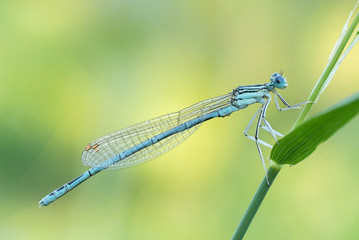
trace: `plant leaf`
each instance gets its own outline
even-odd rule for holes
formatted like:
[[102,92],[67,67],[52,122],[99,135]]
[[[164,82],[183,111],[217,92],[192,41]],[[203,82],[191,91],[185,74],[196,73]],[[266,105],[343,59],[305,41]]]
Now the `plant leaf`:
[[307,121],[306,121],[284,137],[275,144],[271,152],[270,157],[274,162],[281,165],[285,164],[294,165],[302,161],[314,152],[318,145],[328,139],[338,130],[353,118],[359,111],[359,93],[357,93],[342,101],[326,111]]

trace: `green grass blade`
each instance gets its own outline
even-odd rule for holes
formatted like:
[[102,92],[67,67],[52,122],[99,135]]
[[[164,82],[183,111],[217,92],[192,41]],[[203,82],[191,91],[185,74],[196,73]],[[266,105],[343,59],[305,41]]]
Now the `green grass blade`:
[[[235,240],[243,238],[250,224],[261,204],[266,194],[280,170],[281,164],[289,164],[293,165],[303,160],[311,154],[321,142],[326,140],[358,113],[359,103],[359,93],[343,102],[327,112],[301,125],[306,118],[314,104],[306,104],[293,127],[294,131],[282,139],[274,147],[271,152],[271,157],[274,161],[268,170],[268,178],[270,185],[267,184],[267,178],[263,180],[251,203],[241,221],[233,237]],[[345,57],[359,39],[358,38],[359,32],[357,28],[359,21],[359,11],[351,22],[353,13],[355,12],[359,2],[358,1],[350,15],[334,48],[327,64],[323,72],[309,96],[308,101],[315,103],[318,101],[319,97],[328,85]],[[352,43],[346,48],[347,44],[351,37],[353,37]],[[319,125],[315,125],[316,120]]]
[[279,140],[274,146],[271,152],[270,158],[275,162],[281,165],[285,164],[294,165],[302,161],[314,152],[318,145],[329,138],[338,130],[353,118],[359,111],[359,93],[357,93],[352,96],[344,100],[338,104],[313,118],[305,122],[296,128],[282,139]]
[[[343,38],[339,37],[340,41],[336,43],[328,63],[323,72],[312,91],[307,101],[317,102],[322,92],[330,82],[334,74],[339,66],[336,66],[336,64],[340,64],[342,60],[338,62],[349,40],[354,34],[354,39],[358,33],[357,27],[359,23],[359,11],[356,15],[349,28],[347,30],[347,25],[352,17],[352,13],[356,10],[359,0],[350,14],[348,19],[346,25],[343,30],[342,35]],[[304,121],[309,112],[313,106],[313,104],[308,104],[304,106],[304,107],[293,127],[295,128]],[[347,48],[346,52],[343,57],[347,54],[350,49],[355,45],[355,43],[348,48]]]

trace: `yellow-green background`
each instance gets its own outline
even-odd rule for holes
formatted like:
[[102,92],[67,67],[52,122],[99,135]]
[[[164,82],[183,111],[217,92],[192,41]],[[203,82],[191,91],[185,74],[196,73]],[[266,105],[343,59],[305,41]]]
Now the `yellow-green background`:
[[[0,1],[0,239],[230,239],[264,174],[254,143],[243,137],[243,131],[257,107],[251,107],[223,119],[216,119],[204,124],[190,139],[169,153],[149,163],[130,169],[101,173],[48,207],[38,209],[37,202],[46,194],[85,171],[80,159],[83,148],[93,139],[126,126],[183,108],[202,100],[223,94],[240,85],[267,83],[270,74],[283,69],[290,85],[282,94],[290,103],[304,101],[324,68],[329,55],[356,0],[260,1],[124,0]],[[324,144],[308,159],[295,167],[285,167],[267,196],[247,234],[247,239],[359,239],[359,206],[358,118],[357,117]],[[339,69],[335,77],[313,110],[313,114],[358,91],[359,83],[359,46],[356,46]],[[300,111],[279,112],[272,105],[267,116],[275,130],[286,133]]]

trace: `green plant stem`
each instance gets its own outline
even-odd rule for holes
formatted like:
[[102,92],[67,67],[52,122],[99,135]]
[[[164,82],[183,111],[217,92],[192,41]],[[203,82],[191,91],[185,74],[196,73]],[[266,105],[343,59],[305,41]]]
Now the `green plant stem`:
[[[267,182],[267,177],[264,177],[248,208],[241,221],[232,238],[232,240],[238,240],[243,239],[244,236],[257,211],[273,182],[279,172],[281,168],[282,167],[276,164],[274,164],[269,167],[267,174],[268,174],[268,180]],[[269,182],[270,184],[267,183]]]
[[[351,36],[355,30],[359,22],[359,11],[356,16],[338,47],[331,60],[327,65],[312,91],[308,99],[308,101],[310,101],[314,103],[317,101],[322,90],[322,88],[334,67],[341,55]],[[313,106],[313,104],[306,104],[293,126],[293,129],[300,125],[305,119]]]
[[[276,164],[274,164],[269,167],[268,172],[268,179],[271,185],[268,185],[266,177],[262,181],[246,212],[241,221],[234,234],[232,239],[235,240],[242,239],[260,206],[269,189],[279,172],[280,172],[281,166]],[[359,11],[357,14],[334,53],[332,58],[325,68],[323,72],[312,91],[308,99],[308,101],[315,103],[318,99],[322,91],[322,89],[336,64],[342,54],[344,49],[348,42],[356,27],[359,23]],[[292,129],[293,129],[300,125],[304,121],[307,116],[313,105],[314,104],[306,104],[296,121]]]

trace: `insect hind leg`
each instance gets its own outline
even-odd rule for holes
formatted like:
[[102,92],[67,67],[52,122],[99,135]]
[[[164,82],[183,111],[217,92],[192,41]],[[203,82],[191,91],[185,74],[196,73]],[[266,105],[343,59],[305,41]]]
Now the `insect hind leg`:
[[259,139],[258,140],[258,135],[256,140],[255,136],[248,135],[248,132],[254,121],[258,115],[262,110],[263,106],[259,108],[250,121],[244,132],[244,135],[251,140],[255,142],[257,142],[262,145],[267,147],[272,148],[273,146]]

